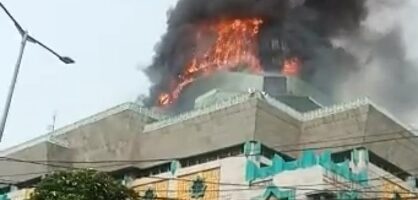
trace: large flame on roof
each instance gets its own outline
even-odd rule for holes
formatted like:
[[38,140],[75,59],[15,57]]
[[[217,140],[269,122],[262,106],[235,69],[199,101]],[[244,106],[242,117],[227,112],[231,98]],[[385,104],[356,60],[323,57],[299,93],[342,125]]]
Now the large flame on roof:
[[[177,78],[171,88],[171,90],[160,94],[158,101],[160,105],[165,106],[174,103],[178,98],[183,89],[191,83],[198,77],[202,75],[208,75],[220,70],[227,70],[232,71],[243,67],[253,73],[258,73],[262,71],[259,58],[258,60],[257,37],[260,27],[263,22],[260,18],[251,18],[249,19],[226,19],[204,24],[201,27],[215,33],[216,39],[206,48],[201,51],[196,51],[193,57],[184,69],[184,70]],[[202,38],[199,33],[196,38],[198,44]]]
[[283,75],[290,76],[296,76],[300,73],[301,63],[300,59],[297,57],[291,57],[286,59],[285,59],[282,67],[281,72]]

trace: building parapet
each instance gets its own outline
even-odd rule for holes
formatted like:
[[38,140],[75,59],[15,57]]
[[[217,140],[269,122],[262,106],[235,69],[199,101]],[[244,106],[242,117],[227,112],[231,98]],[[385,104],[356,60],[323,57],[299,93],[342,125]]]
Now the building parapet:
[[241,94],[235,96],[224,100],[219,102],[215,104],[200,108],[187,112],[181,114],[173,117],[168,118],[149,124],[145,126],[144,131],[147,132],[155,130],[169,126],[201,115],[206,114],[247,101],[254,98],[262,100],[266,102],[293,117],[298,120],[303,121],[307,121],[326,116],[339,113],[365,105],[369,104],[370,102],[367,98],[363,98],[352,102],[321,108],[317,110],[305,113],[302,113],[279,101],[271,97],[267,94],[263,92],[257,91],[250,91],[249,93]]
[[340,113],[349,110],[357,108],[363,106],[372,104],[371,103],[371,101],[367,98],[361,98],[350,102],[339,104],[321,108],[316,110],[304,113],[303,114],[303,121],[308,121],[328,116]]
[[47,134],[45,134],[25,142],[15,146],[8,148],[4,150],[0,151],[0,156],[6,156],[18,151],[43,142],[50,142],[55,144],[59,144],[62,142],[56,141],[56,136],[61,135],[85,125],[93,123],[126,110],[131,110],[145,116],[158,120],[164,119],[164,116],[155,112],[151,111],[151,110],[140,106],[134,103],[129,102],[117,106],[84,119],[63,127]]
[[377,110],[396,123],[407,130],[407,131],[412,133],[416,135],[418,135],[418,130],[417,130],[410,125],[406,124],[397,118],[392,114],[381,106],[380,106],[375,103],[371,101],[368,103],[375,108]]
[[201,115],[206,114],[235,105],[245,102],[250,99],[251,99],[251,96],[247,94],[242,94],[235,96],[224,101],[208,106],[200,108],[169,118],[149,124],[144,127],[144,132],[147,132],[155,130],[175,124],[179,122],[194,118]]
[[10,148],[0,151],[0,156],[5,156],[34,145],[44,142],[50,142],[66,146],[61,142],[56,140],[56,136],[61,135],[85,125],[93,123],[115,114],[119,113],[125,110],[130,110],[158,121],[145,125],[144,132],[148,132],[162,128],[187,120],[194,118],[201,115],[206,114],[245,102],[251,99],[258,99],[264,101],[278,109],[286,113],[294,118],[303,122],[312,120],[336,114],[357,108],[363,106],[370,105],[384,114],[392,120],[409,131],[414,130],[407,125],[401,122],[391,115],[386,111],[372,102],[367,98],[363,98],[349,102],[321,108],[310,112],[302,113],[260,91],[249,91],[248,93],[240,94],[226,99],[215,104],[199,108],[176,116],[170,117],[154,111],[150,109],[142,107],[137,104],[129,102],[125,103],[69,125],[47,134],[38,137]]
[[144,132],[148,132],[169,126],[177,123],[183,121],[194,118],[201,115],[210,113],[219,110],[235,105],[245,102],[251,99],[258,99],[263,100],[292,116],[300,120],[303,120],[303,115],[297,111],[283,103],[274,99],[263,92],[257,91],[249,91],[248,93],[240,94],[226,99],[215,104],[204,107],[199,108],[188,112],[183,113],[179,115],[149,124],[144,127]]
[[369,98],[366,97],[357,99],[353,101],[320,108],[316,110],[304,113],[300,112],[285,104],[277,100],[265,93],[260,91],[249,91],[249,93],[240,94],[236,96],[226,99],[215,104],[200,108],[175,116],[166,118],[162,120],[149,124],[145,126],[144,131],[147,132],[155,130],[169,126],[201,115],[210,113],[231,106],[247,101],[251,99],[258,99],[262,100],[266,102],[296,119],[300,121],[304,122],[333,115],[364,106],[371,105],[376,109],[383,113],[392,120],[403,127],[408,131],[413,129],[409,126],[401,122],[391,115],[386,111],[372,102]]

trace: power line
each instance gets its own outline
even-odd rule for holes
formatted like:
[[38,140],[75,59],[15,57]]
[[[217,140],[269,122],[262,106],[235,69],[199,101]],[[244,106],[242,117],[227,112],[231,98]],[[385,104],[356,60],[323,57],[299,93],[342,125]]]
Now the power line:
[[[344,192],[350,192],[352,191],[366,193],[389,193],[391,194],[392,192],[379,191],[373,190],[365,190],[343,189],[334,190],[330,189],[325,189],[303,188],[304,187],[312,187],[326,185],[330,186],[334,186],[334,184],[330,183],[328,184],[321,184],[301,185],[297,185],[284,187],[280,187],[280,188],[289,189],[304,190],[313,191],[323,191]],[[231,191],[237,191],[254,190],[258,190],[269,187],[267,186],[257,186],[246,184],[223,183],[221,182],[211,182],[205,181],[205,183],[210,185],[212,184],[225,185],[232,186],[253,187],[251,188],[240,188],[236,189],[216,190],[213,191],[220,191],[224,192]],[[188,179],[176,178],[172,178],[152,177],[142,177],[144,178],[148,178],[162,180],[176,180],[192,182],[193,180]],[[380,180],[386,176],[381,176],[376,178],[364,180],[362,181],[375,181]],[[153,182],[150,183],[132,186],[134,189],[138,187],[146,185],[153,184]],[[409,194],[414,194],[418,196],[418,194],[411,192],[403,192],[406,194],[411,195]],[[171,192],[175,192],[175,190],[170,190]],[[387,175],[392,175],[393,177],[392,173]],[[348,182],[346,183],[350,183],[352,182]],[[402,192],[399,194],[403,194]]]
[[[145,163],[160,162],[186,159],[189,157],[173,157],[169,158],[158,158],[135,160],[111,160],[89,161],[76,161],[54,160],[25,160],[29,161],[41,163],[50,163],[73,164],[91,164],[114,163]],[[395,140],[409,139],[418,138],[418,136],[415,135],[411,136],[396,137],[377,140],[369,141],[356,142],[347,144],[339,145],[334,145],[314,147],[309,147],[294,149],[278,150],[283,153],[290,152],[295,152],[302,151],[307,149],[316,150],[328,149],[348,147],[360,145],[365,144],[370,144],[390,141]],[[282,147],[297,146],[301,146],[309,144],[316,144],[334,142],[345,140],[356,139],[360,138],[373,137],[379,137],[396,134],[409,131],[414,131],[412,130],[406,130],[402,131],[387,132],[379,134],[365,135],[349,137],[340,138],[336,138],[328,140],[319,140],[302,143],[298,143],[282,145],[274,146],[273,149],[276,149]],[[8,160],[17,159],[4,156],[0,158]]]
[[[290,190],[310,191],[323,192],[353,192],[365,194],[393,194],[393,191],[370,190],[352,189],[331,189],[327,188],[325,189],[307,188],[301,187],[298,185],[295,185],[291,186],[280,186],[281,189]],[[249,191],[253,191],[267,189],[270,187],[268,186],[264,186],[262,187],[255,187],[243,188],[223,189],[219,189],[205,190],[205,192],[232,192]],[[152,190],[155,192],[165,192],[169,193],[180,192],[185,192],[189,193],[192,191],[188,190]],[[412,192],[398,192],[398,194],[407,195],[413,195],[418,196],[418,193]],[[141,190],[133,189],[138,192],[144,192],[149,190],[147,189]],[[320,186],[320,184],[318,185],[311,185],[314,186]],[[332,186],[334,185],[329,185]]]
[[369,141],[359,142],[348,144],[337,145],[317,147],[309,147],[297,149],[291,149],[279,151],[283,153],[294,152],[299,152],[307,149],[314,150],[320,150],[331,149],[349,147],[353,147],[361,145],[379,143],[388,142],[398,140],[403,140],[407,139],[418,138],[417,134],[413,136],[409,136],[394,138],[383,139],[379,140]]
[[[297,186],[293,186],[279,187],[282,189],[288,190],[292,189],[295,190],[307,191],[326,192],[354,192],[366,194],[390,194],[394,193],[392,191],[370,190],[347,189],[323,189],[307,188],[303,188],[296,185]],[[251,188],[245,188],[225,189],[221,189],[205,190],[205,192],[230,192],[251,191],[255,191],[260,190],[267,189],[270,187],[268,186],[263,186],[265,187]],[[180,192],[184,192],[191,193],[191,191],[189,190],[154,190],[152,191],[159,192],[165,192],[169,193]],[[399,194],[408,195],[418,195],[418,193],[412,192],[399,192]],[[134,191],[141,192],[145,192],[149,190],[147,189],[143,189],[145,190],[136,190]]]
[[[17,159],[15,158],[3,157],[3,161],[7,161],[18,162],[33,164],[49,166],[57,168],[72,169],[84,169],[82,168],[78,168],[70,166],[56,165],[58,164],[52,164],[51,161],[47,161],[47,163],[37,161],[27,160]],[[408,136],[410,137],[395,138],[391,138],[379,140],[357,143],[342,145],[344,146],[343,147],[355,145],[360,144],[367,144],[374,143],[383,142],[401,139],[405,139],[414,138],[418,136]],[[141,162],[151,162],[151,161],[155,162],[156,160],[160,161],[167,160],[175,160],[173,159],[154,159],[150,160],[141,160],[137,161],[133,160],[125,161],[130,163]],[[92,163],[108,163],[106,162],[101,161],[89,162],[78,162],[66,161],[63,163],[83,163],[87,164]],[[334,148],[341,148],[342,146],[341,144],[340,146],[336,146],[318,147],[312,149],[320,149],[327,148],[325,149]],[[110,163],[117,163],[122,161],[116,160],[112,160],[114,161],[110,161]],[[286,150],[289,151],[302,151],[299,149],[294,149],[292,150]],[[39,174],[44,174],[43,172],[39,172]],[[17,174],[20,175],[28,175],[26,174]],[[35,172],[31,173],[28,174],[35,174]],[[117,165],[112,165],[115,166],[119,166]],[[8,176],[6,175],[1,175],[4,176]],[[108,167],[110,166],[106,166],[104,167]],[[363,137],[365,136],[360,136]],[[380,176],[379,179],[381,178]]]
[[[353,192],[351,191],[366,193],[382,193],[382,191],[375,191],[371,190],[367,191],[362,190],[344,189],[337,189],[339,190],[333,189],[335,190],[328,189],[322,190],[324,189],[305,188],[301,188],[301,186],[303,187],[310,186],[319,186],[322,184],[314,184],[314,185],[299,185],[282,187],[280,188],[289,189],[303,190],[314,191],[320,191],[345,192]],[[262,187],[264,188],[260,188],[256,186],[252,186],[247,184],[237,184],[231,183],[211,182],[206,182],[204,183],[211,184],[226,185],[233,186],[237,186],[254,187],[252,188],[241,188],[237,189],[221,190],[214,190],[217,191],[237,191],[254,190],[258,190],[269,187],[267,186]],[[167,180],[176,180],[189,181],[193,181],[193,180],[177,178],[170,178],[150,177],[142,177],[145,178],[153,178]],[[406,194],[415,194],[411,192],[410,192],[406,192]],[[132,188],[136,188],[138,186],[132,186]],[[332,183],[328,185],[332,186]]]
[[418,131],[418,129],[409,129],[407,130],[393,131],[387,132],[377,133],[365,135],[359,135],[348,137],[334,137],[333,139],[319,140],[310,141],[302,143],[298,143],[279,145],[272,147],[274,148],[279,148],[291,146],[300,146],[316,144],[332,142],[337,142],[343,140],[363,139],[365,138],[372,137],[380,137],[397,134],[411,132]]
[[[153,176],[150,176],[146,177],[140,177],[143,178],[148,178],[162,180],[173,180],[184,181],[193,182],[194,180],[178,178],[166,178]],[[232,183],[214,182],[205,182],[208,184],[226,185],[229,186],[241,186],[246,187],[250,185],[248,184],[242,184]],[[50,172],[34,172],[32,173],[23,174],[5,175],[1,175],[0,177],[5,177],[20,176],[36,174],[43,174],[52,173]],[[371,181],[375,180],[379,180],[383,177],[377,177],[377,178],[361,180],[359,182]],[[307,187],[310,186],[329,185],[331,184],[316,184],[312,185],[298,185],[301,186]],[[75,169],[79,170],[83,168],[73,168],[71,169]],[[32,164],[33,164],[33,162],[29,162]],[[134,188],[136,187],[134,186],[133,186]],[[346,182],[349,183],[351,182]]]
[[[39,161],[25,160],[13,158],[6,157],[2,157],[3,161],[8,161],[26,163],[40,165],[48,166],[56,168],[71,169],[84,169],[76,167],[54,164],[53,165],[53,161]],[[363,144],[367,144],[374,143],[383,142],[401,139],[403,139],[414,138],[418,136],[409,136],[411,137],[394,138],[378,140],[365,142],[361,142],[362,145]],[[151,161],[155,162],[156,160],[161,161],[166,160],[176,160],[172,158],[170,159],[159,159],[139,160],[135,160],[123,161],[124,162],[132,164],[139,162],[151,162]],[[337,146],[318,147],[312,148],[310,149],[316,149],[316,150],[320,149],[341,148],[341,147],[354,146],[360,144],[361,143],[355,143],[353,144],[349,144]],[[103,162],[105,161],[81,162],[65,161],[61,163],[70,164],[75,164],[79,163],[90,164],[102,163],[106,163],[109,161]],[[116,165],[98,166],[94,167],[97,168],[102,168],[113,167],[122,166],[118,164],[118,165],[114,164]],[[284,152],[301,151],[305,149],[303,149],[295,149],[291,150],[287,150]],[[110,163],[120,163],[121,161],[119,160],[109,160]],[[29,173],[27,174],[19,174],[15,176],[18,176],[31,175],[35,173]],[[6,175],[2,175],[0,176],[7,177],[7,175]],[[61,162],[56,162],[59,163]]]

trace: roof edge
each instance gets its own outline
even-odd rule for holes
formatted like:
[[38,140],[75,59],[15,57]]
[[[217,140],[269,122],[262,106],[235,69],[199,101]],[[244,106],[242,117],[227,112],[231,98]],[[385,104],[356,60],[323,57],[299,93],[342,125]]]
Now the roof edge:
[[130,110],[154,119],[159,119],[163,118],[162,116],[138,105],[138,104],[131,102],[126,102],[106,110],[98,113],[77,121],[71,124],[62,127],[52,132],[47,133],[22,143],[13,146],[0,151],[0,156],[5,156],[19,151],[31,146],[44,142],[48,141],[49,142],[56,143],[56,141],[52,140],[55,136],[61,135],[85,125],[89,124],[94,123],[105,118],[122,112],[128,110]]

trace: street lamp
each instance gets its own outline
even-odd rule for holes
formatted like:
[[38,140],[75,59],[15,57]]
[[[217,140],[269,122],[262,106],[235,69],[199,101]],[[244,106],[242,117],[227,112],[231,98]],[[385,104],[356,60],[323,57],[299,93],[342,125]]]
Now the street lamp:
[[15,26],[22,38],[21,43],[19,54],[14,70],[13,76],[10,85],[4,109],[0,123],[0,142],[1,142],[5,127],[8,116],[9,111],[13,96],[20,68],[21,63],[23,56],[24,50],[27,42],[31,42],[40,46],[54,55],[64,63],[67,64],[72,64],[76,62],[69,57],[62,56],[41,42],[28,34],[28,32],[24,30],[2,3],[0,1],[0,6],[3,10],[13,22]]

